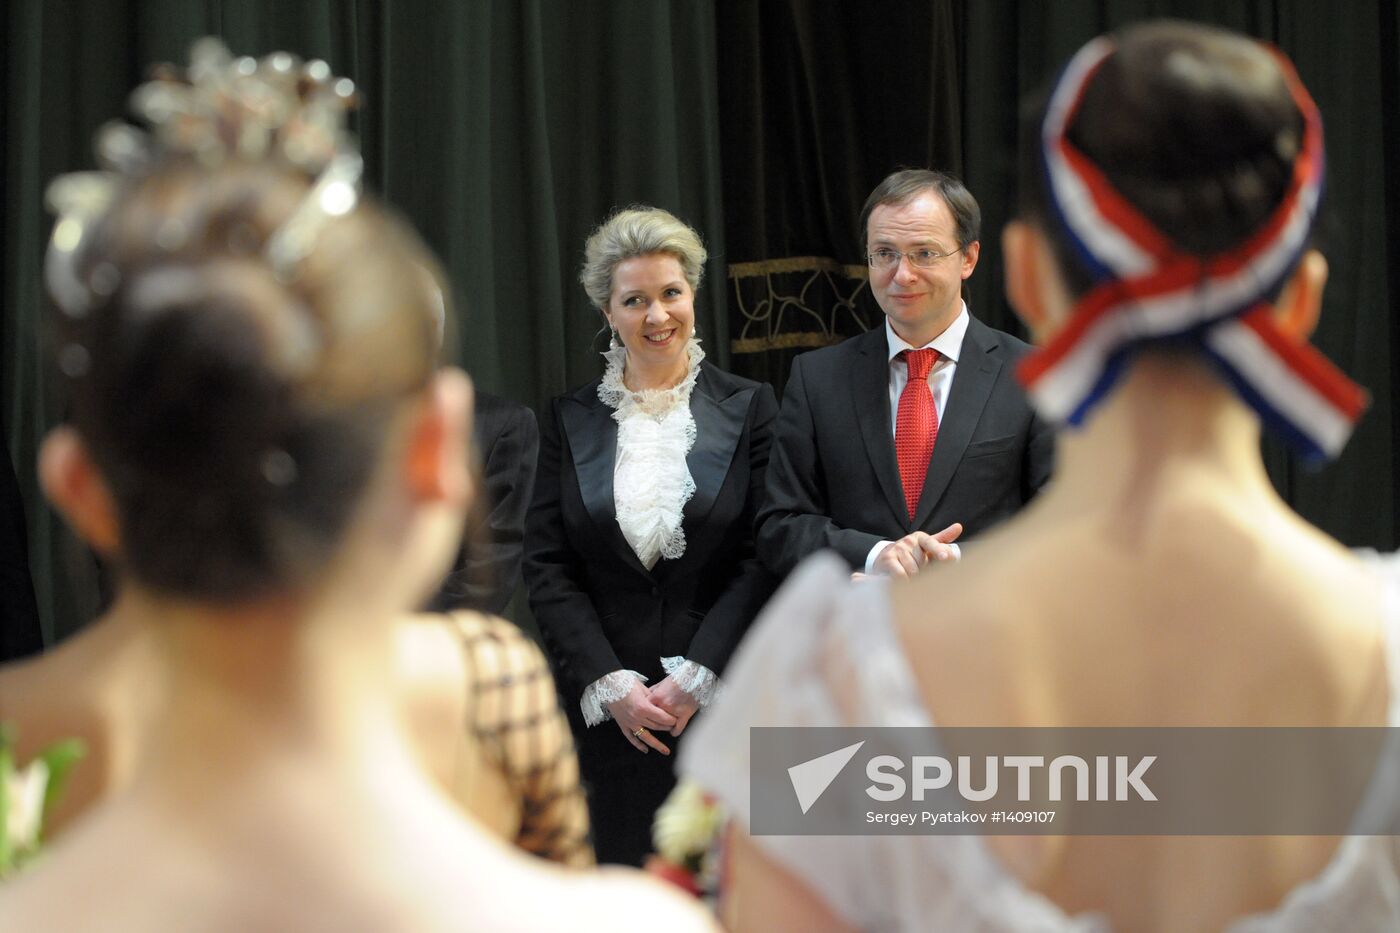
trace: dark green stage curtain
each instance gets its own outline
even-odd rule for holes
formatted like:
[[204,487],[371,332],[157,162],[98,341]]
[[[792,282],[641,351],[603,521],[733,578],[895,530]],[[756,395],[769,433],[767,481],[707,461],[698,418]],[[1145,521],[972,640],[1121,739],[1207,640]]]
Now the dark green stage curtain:
[[[1383,227],[1380,233],[1380,249],[1383,256],[1392,257],[1395,246],[1400,243],[1400,54],[1400,12],[1395,4],[1381,3],[1378,33],[1382,54],[1378,91],[1381,103],[1380,114],[1371,116],[1380,123],[1379,185],[1383,193]],[[1380,403],[1372,417],[1380,424],[1368,430],[1380,432],[1384,440],[1371,442],[1381,450],[1372,467],[1373,484],[1390,488],[1390,515],[1386,516],[1383,502],[1376,507],[1377,521],[1383,524],[1389,518],[1391,533],[1388,538],[1378,536],[1376,540],[1385,548],[1395,545],[1400,533],[1400,494],[1396,493],[1395,468],[1400,452],[1400,407],[1395,380],[1395,367],[1390,365],[1385,374],[1390,378],[1385,386],[1376,385],[1373,389],[1389,407],[1388,424],[1381,420],[1387,413]],[[1389,354],[1381,366],[1391,362],[1400,345],[1400,315],[1391,303],[1400,295],[1400,263],[1391,258],[1386,261],[1385,303],[1378,312],[1389,324],[1387,343]]]
[[0,662],[23,657],[39,651],[43,646],[42,632],[29,569],[23,503],[8,454],[0,444]]
[[1324,244],[1333,268],[1318,345],[1373,392],[1374,404],[1341,462],[1317,474],[1303,473],[1272,447],[1267,460],[1281,491],[1300,512],[1349,544],[1394,549],[1397,535],[1395,366],[1400,327],[1389,311],[1400,274],[1387,258],[1400,236],[1400,34],[1393,0],[1355,0],[1344,8],[1307,0],[1059,0],[927,0],[852,4],[765,0],[574,0],[440,0],[247,0],[11,0],[0,50],[0,169],[5,197],[0,246],[0,415],[24,502],[31,570],[46,641],[53,642],[89,618],[97,601],[97,568],[41,501],[33,473],[38,442],[61,415],[61,402],[44,376],[42,255],[51,221],[42,210],[42,188],[58,172],[91,167],[91,133],[124,110],[126,95],[153,60],[182,61],[193,38],[218,33],[240,55],[288,48],[357,80],[365,102],[357,117],[370,183],[422,231],[452,274],[456,302],[454,346],[482,387],[534,405],[598,373],[598,319],[575,280],[584,236],[612,207],[646,201],[673,210],[704,233],[713,255],[697,316],[712,359],[782,385],[791,354],[880,322],[864,284],[855,217],[870,187],[897,165],[931,165],[962,173],[984,208],[982,262],[969,287],[973,311],[997,328],[1019,330],[1001,295],[998,231],[1011,212],[1017,102],[1092,34],[1147,16],[1173,15],[1214,21],[1275,41],[1294,58],[1327,119],[1331,158]]
[[1332,265],[1317,346],[1370,391],[1374,402],[1340,461],[1317,473],[1304,471],[1277,445],[1266,443],[1266,463],[1281,494],[1300,514],[1349,545],[1394,549],[1400,522],[1395,477],[1397,451],[1395,370],[1400,359],[1400,328],[1391,312],[1400,274],[1387,258],[1400,244],[1400,47],[1395,0],[1359,0],[1345,9],[1308,0],[1061,0],[1055,3],[979,0],[862,4],[725,0],[717,5],[726,235],[730,250],[730,314],[735,370],[783,385],[793,355],[882,322],[866,288],[855,221],[866,194],[888,172],[907,165],[949,170],[963,177],[983,208],[982,254],[969,288],[972,312],[996,328],[1024,333],[1003,298],[999,230],[1013,213],[1019,100],[1045,84],[1068,56],[1093,35],[1146,18],[1168,16],[1212,22],[1272,41],[1292,58],[1323,112],[1329,139],[1328,195],[1319,243]]
[[963,173],[962,33],[963,3],[846,4],[725,0],[717,5],[726,234],[730,263],[728,288],[735,371],[783,386],[793,355],[879,325],[884,317],[868,292],[858,216],[868,192],[894,168],[932,166]]
[[459,358],[483,388],[534,405],[600,373],[599,320],[576,281],[584,237],[613,207],[642,201],[672,210],[702,232],[713,255],[696,314],[711,358],[722,365],[728,359],[713,8],[706,2],[496,0],[461,3],[324,0],[291,3],[170,0],[18,0],[6,8],[2,145],[4,200],[0,406],[29,521],[31,566],[47,642],[58,640],[91,617],[98,602],[97,567],[39,496],[33,467],[38,442],[61,415],[62,403],[44,377],[42,257],[51,221],[42,208],[43,187],[57,173],[93,167],[90,140],[99,124],[123,114],[127,95],[154,61],[184,62],[190,42],[205,34],[221,35],[236,54],[262,55],[279,48],[327,60],[335,73],[353,77],[364,99],[356,120],[367,162],[368,184],[408,217],[443,259],[456,291],[454,335]]
[[[668,208],[699,229],[711,249],[708,284],[723,283],[723,245],[719,190],[713,16],[706,4],[637,2],[448,4],[442,19],[428,24],[386,15],[382,37],[386,54],[380,99],[384,122],[377,130],[387,197],[411,217],[446,260],[459,288],[457,321],[462,360],[484,386],[533,405],[598,375],[601,317],[589,304],[576,280],[585,237],[612,208],[638,202]],[[702,287],[698,324],[713,357],[724,361],[728,344],[722,287]]]

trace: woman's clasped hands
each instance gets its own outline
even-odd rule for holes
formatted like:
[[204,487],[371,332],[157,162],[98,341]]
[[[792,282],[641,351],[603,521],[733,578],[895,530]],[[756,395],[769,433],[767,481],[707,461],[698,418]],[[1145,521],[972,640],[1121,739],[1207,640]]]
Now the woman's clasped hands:
[[644,754],[652,748],[664,755],[670,755],[670,748],[656,736],[655,731],[666,731],[675,737],[681,734],[698,708],[698,703],[688,692],[679,687],[671,677],[667,676],[650,689],[638,680],[625,697],[607,705],[613,717],[628,742]]

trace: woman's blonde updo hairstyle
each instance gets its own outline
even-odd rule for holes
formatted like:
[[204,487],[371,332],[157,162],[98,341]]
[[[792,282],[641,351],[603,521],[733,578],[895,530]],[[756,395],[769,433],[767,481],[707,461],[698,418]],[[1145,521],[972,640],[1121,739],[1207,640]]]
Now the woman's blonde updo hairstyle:
[[585,244],[585,258],[580,275],[580,280],[591,302],[600,310],[606,310],[611,292],[614,269],[624,260],[652,254],[666,254],[676,257],[693,292],[699,288],[708,254],[697,232],[668,211],[644,205],[635,205],[615,211],[592,232]]

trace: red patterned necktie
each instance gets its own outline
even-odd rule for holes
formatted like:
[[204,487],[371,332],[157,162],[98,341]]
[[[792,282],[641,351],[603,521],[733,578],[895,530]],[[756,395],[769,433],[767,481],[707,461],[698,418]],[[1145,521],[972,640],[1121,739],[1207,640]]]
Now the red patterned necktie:
[[908,371],[908,380],[899,398],[895,434],[895,444],[900,475],[910,519],[914,519],[927,470],[938,432],[938,420],[932,392],[927,382],[928,374],[939,358],[939,352],[931,348],[902,351],[899,355],[906,360]]

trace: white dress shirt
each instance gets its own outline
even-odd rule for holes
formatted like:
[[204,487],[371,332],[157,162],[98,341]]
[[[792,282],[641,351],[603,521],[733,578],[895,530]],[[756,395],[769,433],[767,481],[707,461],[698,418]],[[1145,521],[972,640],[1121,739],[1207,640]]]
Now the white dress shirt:
[[897,423],[899,399],[908,381],[908,366],[904,360],[897,357],[906,350],[929,348],[935,349],[941,355],[926,377],[934,402],[938,419],[941,424],[964,338],[969,324],[969,314],[963,302],[959,315],[942,333],[921,347],[913,347],[896,334],[886,316],[885,327],[887,340],[889,379],[889,394],[892,437]]
[[[943,421],[946,405],[969,322],[969,313],[963,301],[958,317],[941,333],[922,347],[914,347],[897,335],[886,316],[885,323],[888,356],[890,420],[892,437],[897,424],[899,400],[908,380],[908,365],[898,354],[907,350],[931,348],[939,352],[939,358],[928,374],[928,384],[932,394],[939,423]],[[867,556],[864,569],[869,574],[879,553],[891,542],[881,541],[876,543]],[[952,547],[957,554],[958,549],[955,543]]]

